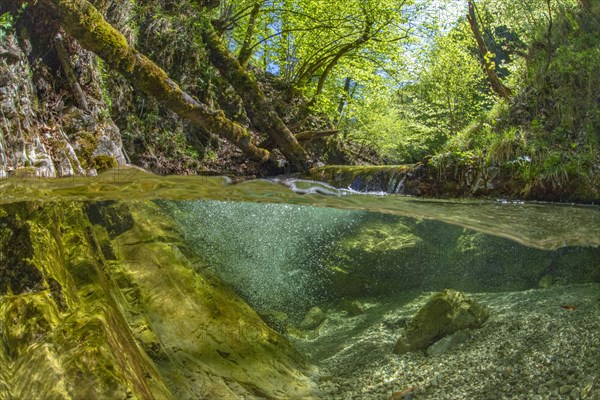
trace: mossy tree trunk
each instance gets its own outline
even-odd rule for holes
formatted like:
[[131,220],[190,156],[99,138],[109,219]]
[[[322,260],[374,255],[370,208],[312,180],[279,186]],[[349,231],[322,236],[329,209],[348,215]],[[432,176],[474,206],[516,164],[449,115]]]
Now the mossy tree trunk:
[[253,54],[252,39],[253,41],[255,26],[256,28],[257,19],[260,13],[262,2],[258,2],[254,4],[254,5],[250,13],[249,20],[244,39],[242,46],[239,52],[238,59],[239,63],[245,68]]
[[47,6],[52,15],[68,34],[77,40],[83,47],[101,57],[106,63],[126,77],[134,86],[157,99],[162,104],[180,116],[196,123],[208,131],[223,137],[234,144],[253,160],[264,161],[270,159],[270,153],[266,150],[257,147],[246,129],[226,118],[223,112],[214,110],[193,98],[185,92],[156,64],[128,44],[124,36],[107,22],[98,10],[86,0],[44,0],[39,2],[37,6]]
[[478,24],[476,15],[474,2],[470,0],[468,2],[468,13],[467,18],[478,47],[482,64],[491,86],[492,90],[500,97],[505,99],[511,97],[511,89],[505,86],[496,73],[495,67],[489,58],[489,51],[485,43]]
[[281,119],[270,102],[262,91],[253,77],[246,71],[235,57],[224,45],[211,24],[206,23],[203,30],[203,41],[208,51],[211,63],[218,69],[220,73],[231,85],[242,99],[251,122],[257,129],[265,133],[276,142],[278,147],[285,156],[298,170],[305,170],[308,165],[308,155],[289,129]]
[[74,96],[80,108],[86,111],[89,111],[89,107],[84,93],[79,83],[67,51],[64,44],[64,41],[60,33],[55,36],[55,47],[64,72],[67,80],[68,81]]

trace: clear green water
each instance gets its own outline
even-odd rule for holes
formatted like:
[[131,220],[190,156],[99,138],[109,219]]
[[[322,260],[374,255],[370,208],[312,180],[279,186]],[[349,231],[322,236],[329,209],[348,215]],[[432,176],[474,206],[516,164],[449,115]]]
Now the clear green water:
[[[155,218],[169,216],[183,236],[186,245],[203,260],[198,271],[210,271],[232,287],[269,325],[281,333],[323,371],[314,398],[388,399],[392,392],[413,384],[424,387],[415,397],[424,399],[493,398],[493,392],[504,398],[531,398],[539,392],[526,389],[550,378],[551,382],[541,398],[558,398],[563,391],[573,398],[593,398],[600,393],[600,387],[594,371],[600,366],[600,327],[596,326],[600,317],[600,207],[557,204],[462,200],[428,200],[387,195],[349,193],[313,182],[260,180],[233,184],[219,177],[160,177],[130,170],[112,171],[98,177],[61,180],[12,179],[0,181],[0,203],[6,206],[19,202],[123,201],[129,209],[136,209],[142,200],[153,200],[161,212]],[[425,301],[430,292],[451,288],[468,293],[492,309],[492,321],[470,339],[470,346],[435,359],[422,354],[394,355],[391,351],[403,325]],[[324,310],[325,321],[315,328],[301,328],[308,311],[315,306]],[[523,390],[492,386],[491,391],[475,384],[491,377],[499,382],[509,379]],[[560,382],[564,365],[572,365],[578,378]],[[347,304],[358,301],[362,309],[356,316]],[[558,369],[545,364],[546,358],[562,360]],[[534,336],[541,338],[530,350],[527,343]],[[562,305],[577,305],[574,313],[564,310]],[[173,249],[173,260],[180,259],[179,250]]]
[[[579,277],[597,267],[600,242],[600,207],[575,205],[473,200],[431,200],[389,195],[352,193],[315,182],[291,180],[283,181],[256,180],[233,184],[221,177],[161,177],[134,170],[114,170],[93,178],[75,178],[62,180],[12,179],[0,181],[1,203],[35,200],[47,201],[154,200],[178,223],[188,241],[213,267],[220,277],[232,285],[255,307],[262,311],[282,310],[297,318],[310,305],[348,295],[389,294],[395,290],[414,289],[429,291],[452,287],[470,291],[525,289],[567,280],[563,275],[578,262],[588,260],[580,267]],[[349,273],[346,280],[332,272],[337,268]],[[352,288],[346,291],[334,287],[344,284]],[[582,279],[568,278],[574,283]]]

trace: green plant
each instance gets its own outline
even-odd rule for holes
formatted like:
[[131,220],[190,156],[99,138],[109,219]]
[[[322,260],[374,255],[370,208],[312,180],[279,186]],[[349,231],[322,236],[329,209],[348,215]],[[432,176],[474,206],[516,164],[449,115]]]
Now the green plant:
[[1,15],[0,16],[0,41],[4,40],[5,37],[12,31],[14,19],[11,13],[8,12]]

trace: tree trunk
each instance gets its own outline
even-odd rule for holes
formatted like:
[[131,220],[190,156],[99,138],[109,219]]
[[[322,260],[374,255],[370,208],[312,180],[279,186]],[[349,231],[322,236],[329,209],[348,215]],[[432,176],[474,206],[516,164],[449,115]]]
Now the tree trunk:
[[182,117],[191,120],[206,130],[225,138],[242,150],[249,158],[263,162],[270,158],[269,152],[256,146],[247,130],[227,119],[222,111],[215,111],[196,100],[186,93],[157,65],[129,45],[121,33],[104,20],[103,16],[87,0],[41,0],[38,6],[47,5],[52,11],[53,16],[68,34],[77,40],[83,47],[99,56],[110,66],[121,73],[137,88],[154,97],[162,104]]
[[[296,134],[295,137],[298,142],[309,142],[313,140],[320,139],[338,134],[340,130],[334,129],[330,130],[314,131],[307,131],[301,132]],[[271,138],[267,138],[267,139],[258,145],[262,148],[269,149],[273,148],[275,144]]]
[[500,98],[509,98],[511,94],[511,90],[501,82],[496,73],[494,65],[489,60],[487,56],[489,52],[481,34],[477,21],[474,4],[472,0],[468,0],[468,8],[469,12],[467,16],[469,22],[474,36],[477,43],[481,58],[483,67],[493,90]]
[[253,125],[259,130],[267,134],[276,142],[278,147],[287,159],[299,170],[305,170],[308,166],[308,155],[278,115],[270,102],[260,88],[257,83],[226,48],[210,24],[206,24],[203,30],[203,41],[209,52],[209,58],[211,62],[219,71],[222,76],[229,82],[243,100],[249,117]]
[[351,81],[352,81],[350,77],[345,78],[343,93],[338,106],[338,120],[341,120],[347,103],[350,90]]
[[239,53],[238,58],[239,63],[245,68],[253,53],[252,48],[252,42],[254,35],[254,30],[256,25],[256,21],[261,9],[261,3],[257,2],[253,7],[250,14],[249,19],[248,25],[242,46]]

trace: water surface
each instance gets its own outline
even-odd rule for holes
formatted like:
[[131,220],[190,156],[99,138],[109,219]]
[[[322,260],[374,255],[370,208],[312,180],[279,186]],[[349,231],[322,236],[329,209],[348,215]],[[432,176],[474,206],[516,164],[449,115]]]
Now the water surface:
[[0,203],[35,200],[45,201],[132,200],[162,199],[167,200],[213,200],[264,203],[281,203],[352,210],[358,210],[437,220],[512,240],[530,246],[549,250],[567,246],[600,246],[600,206],[590,206],[494,200],[442,200],[424,199],[393,195],[355,193],[348,190],[338,190],[322,183],[293,180],[256,180],[233,184],[228,179],[220,177],[178,176],[163,177],[128,169],[110,171],[93,178],[83,177],[60,179],[15,178],[0,180]]

